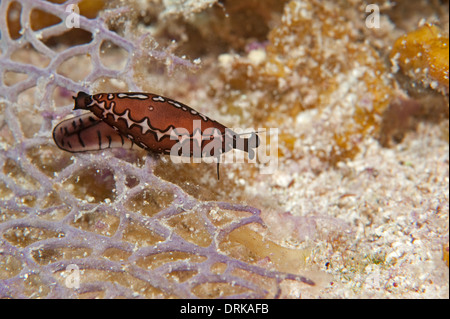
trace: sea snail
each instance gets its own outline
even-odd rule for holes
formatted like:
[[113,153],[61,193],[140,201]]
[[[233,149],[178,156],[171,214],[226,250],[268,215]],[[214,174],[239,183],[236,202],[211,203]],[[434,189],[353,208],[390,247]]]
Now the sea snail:
[[249,138],[244,138],[230,129],[198,112],[188,106],[174,100],[162,96],[149,93],[104,93],[89,95],[80,91],[75,98],[75,109],[84,109],[92,112],[62,121],[53,129],[53,139],[58,147],[68,152],[81,152],[98,150],[117,147],[126,147],[131,148],[135,145],[153,152],[180,156],[199,157],[214,157],[218,159],[217,174],[219,171],[219,163],[220,155],[233,149],[241,150],[248,153],[251,160],[255,157],[255,150],[259,145],[259,136],[253,132]]

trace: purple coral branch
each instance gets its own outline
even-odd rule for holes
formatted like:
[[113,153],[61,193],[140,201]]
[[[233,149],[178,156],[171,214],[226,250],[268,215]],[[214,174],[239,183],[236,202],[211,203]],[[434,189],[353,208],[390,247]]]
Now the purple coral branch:
[[[176,56],[169,50],[148,49],[141,44],[145,41],[156,43],[149,34],[130,37],[123,36],[108,29],[103,18],[89,19],[79,15],[81,29],[91,32],[93,39],[90,43],[69,47],[61,52],[56,52],[41,41],[68,32],[64,22],[70,13],[65,11],[66,4],[78,4],[80,0],[71,0],[62,5],[40,0],[21,0],[22,12],[20,21],[24,28],[22,36],[15,40],[10,37],[6,17],[7,10],[12,0],[1,0],[0,5],[0,33],[0,94],[6,105],[3,115],[4,122],[12,134],[15,143],[0,149],[0,167],[5,167],[6,161],[13,161],[19,170],[30,179],[35,180],[39,186],[25,185],[20,178],[9,172],[0,171],[0,183],[14,194],[9,198],[0,198],[0,211],[10,218],[0,224],[0,234],[13,234],[17,231],[39,230],[50,235],[32,239],[23,247],[0,236],[0,254],[13,257],[21,261],[22,268],[14,276],[0,281],[0,297],[27,298],[23,279],[37,273],[43,284],[51,288],[47,298],[74,298],[86,292],[103,292],[106,299],[121,296],[130,298],[143,297],[128,287],[108,281],[83,282],[79,289],[70,289],[54,278],[70,264],[76,264],[82,269],[91,269],[129,275],[169,294],[185,298],[196,298],[192,288],[207,283],[226,283],[239,286],[249,290],[229,297],[242,298],[264,298],[268,292],[250,279],[233,275],[234,270],[241,270],[275,280],[278,286],[275,297],[279,296],[281,280],[289,279],[308,284],[314,283],[303,276],[270,270],[235,259],[220,252],[218,246],[221,240],[234,229],[253,223],[264,225],[258,209],[244,205],[222,202],[202,202],[187,194],[178,186],[157,177],[152,173],[157,161],[152,155],[146,156],[144,167],[138,167],[124,160],[112,151],[75,155],[72,163],[52,176],[46,175],[33,164],[28,153],[31,148],[53,144],[51,137],[51,120],[67,115],[72,106],[55,109],[51,100],[53,91],[58,85],[69,91],[88,91],[89,85],[102,77],[121,78],[126,82],[131,90],[139,90],[139,84],[135,82],[133,75],[133,58],[144,57],[166,62],[168,73],[175,65],[195,69],[195,65],[188,60]],[[116,197],[110,202],[90,203],[75,197],[69,190],[62,187],[67,180],[92,167],[109,170],[114,175]],[[195,209],[212,239],[209,247],[202,247],[184,239],[165,223],[165,219]],[[125,202],[148,187],[173,194],[174,200],[170,205],[151,217],[127,210]],[[17,109],[25,107],[17,104],[19,94],[32,87],[39,87],[41,100],[33,107],[40,111],[43,123],[38,134],[33,137],[26,137]],[[73,224],[80,215],[92,211],[118,217],[120,221],[116,232],[109,236],[78,228]],[[60,65],[72,57],[87,54],[92,57],[93,70],[81,84],[56,72]],[[99,55],[102,41],[109,41],[126,50],[130,54],[122,71],[108,70],[101,63]],[[177,251],[205,257],[204,261],[180,260],[166,263],[154,269],[144,269],[136,265],[138,260],[150,255]],[[123,235],[130,223],[136,223],[162,237],[162,241],[154,245],[136,248],[134,244],[123,240]],[[63,248],[76,249],[90,249],[88,255],[81,258],[40,261],[34,257],[36,250],[56,251]],[[250,216],[242,218],[221,229],[214,226],[207,216],[208,210],[216,209],[247,212]],[[44,68],[12,60],[13,52],[31,45],[36,51],[50,59],[50,63]],[[30,13],[35,7],[61,18],[62,23],[37,31],[31,29]],[[28,79],[10,86],[3,84],[4,74],[8,71],[28,74]],[[108,248],[116,248],[131,254],[127,260],[115,261],[106,259],[103,255]],[[196,271],[195,275],[181,283],[170,281],[166,276],[175,270],[184,271]],[[211,265],[221,262],[228,266],[223,274],[216,274],[211,271]],[[44,204],[48,195],[56,191],[61,203]],[[139,183],[130,189],[126,185],[127,174],[139,178]],[[68,212],[58,220],[47,219],[52,213],[59,210]],[[104,18],[113,13],[125,14],[126,8],[119,8],[103,14]],[[22,197],[34,197],[35,205],[23,204]],[[12,211],[25,216],[20,218],[10,217]]]

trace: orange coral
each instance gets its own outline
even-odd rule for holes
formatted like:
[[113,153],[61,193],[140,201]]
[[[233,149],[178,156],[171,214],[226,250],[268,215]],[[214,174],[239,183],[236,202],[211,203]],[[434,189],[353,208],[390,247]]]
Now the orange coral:
[[394,65],[398,65],[402,71],[415,80],[422,81],[426,86],[430,85],[434,89],[439,89],[448,93],[449,83],[449,37],[445,36],[440,28],[434,25],[426,24],[420,28],[405,35],[396,40],[390,56],[393,61]]
[[448,243],[443,246],[443,259],[447,266],[448,268],[449,264],[449,245]]

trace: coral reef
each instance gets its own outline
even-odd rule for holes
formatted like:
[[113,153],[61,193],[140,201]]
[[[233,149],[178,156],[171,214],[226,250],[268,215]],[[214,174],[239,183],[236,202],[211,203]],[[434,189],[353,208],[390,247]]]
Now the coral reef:
[[[448,1],[418,0],[414,7],[407,1],[373,1],[380,10],[379,27],[368,27],[367,1],[271,0],[181,1],[167,0],[131,1],[39,0],[1,0],[0,13],[0,296],[16,298],[351,298],[448,298],[449,139],[448,134]],[[140,151],[118,149],[76,154],[65,153],[55,146],[51,137],[52,128],[65,117],[82,114],[73,110],[72,96],[79,91],[91,93],[129,91],[151,92],[174,98],[230,127],[278,128],[278,167],[269,175],[259,173],[264,164],[221,164],[221,181],[217,181],[214,167],[205,163],[174,164],[165,157]]]
[[414,78],[417,82],[421,82],[425,85],[448,93],[449,83],[449,37],[445,36],[440,28],[434,25],[425,25],[420,28],[405,35],[396,40],[390,56],[394,65],[402,69],[403,72]]

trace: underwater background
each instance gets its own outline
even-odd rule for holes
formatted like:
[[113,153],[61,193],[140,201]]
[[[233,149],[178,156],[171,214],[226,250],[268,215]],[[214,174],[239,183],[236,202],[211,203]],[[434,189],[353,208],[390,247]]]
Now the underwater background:
[[[448,66],[449,2],[434,0],[400,1],[238,0],[172,0],[88,1],[0,0],[0,298],[448,298],[449,182],[449,137]],[[277,143],[275,169],[264,175],[265,162],[221,164],[219,181],[214,164],[196,163],[175,164],[167,157],[136,150],[112,149],[95,152],[70,154],[57,148],[52,138],[52,128],[65,118],[83,113],[73,110],[73,97],[81,90],[90,94],[105,92],[149,92],[173,98],[232,128],[277,129],[278,135],[261,134],[271,143]]]

